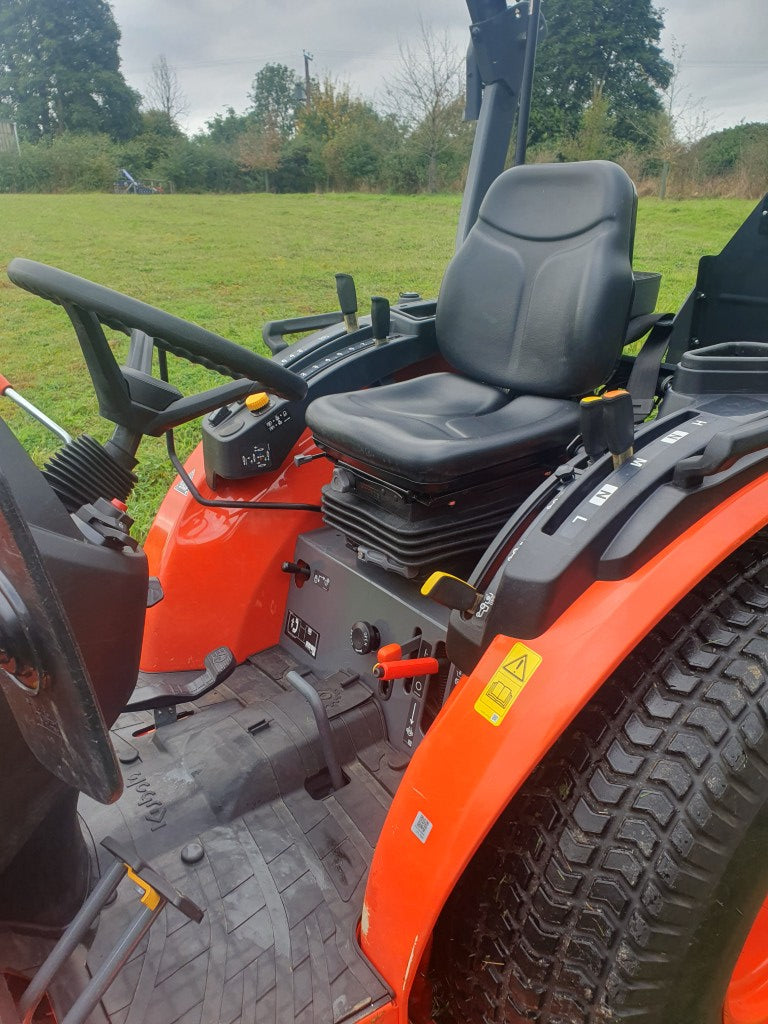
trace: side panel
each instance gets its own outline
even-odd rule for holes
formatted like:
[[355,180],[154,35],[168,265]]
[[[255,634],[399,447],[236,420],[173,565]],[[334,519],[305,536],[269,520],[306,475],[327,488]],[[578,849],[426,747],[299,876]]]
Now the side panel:
[[[201,669],[204,656],[217,646],[229,645],[239,662],[256,651],[275,644],[280,635],[290,577],[279,569],[283,561],[292,559],[297,534],[322,526],[320,513],[282,510],[236,510],[205,507],[197,503],[177,476],[162,504],[145,543],[150,575],[159,578],[164,597],[147,612],[140,669],[149,672]],[[244,481],[226,483],[214,494],[206,484],[201,444],[190,456],[185,466],[204,498],[319,504],[321,486],[331,478],[331,464],[323,458],[296,468],[290,459],[282,470]],[[308,432],[295,447],[295,454],[310,454],[317,451]]]
[[[511,636],[498,636],[468,678],[455,691],[413,757],[395,797],[373,858],[363,911],[361,939],[363,950],[395,991],[401,1024],[408,1022],[408,994],[438,916],[448,896],[480,843],[528,775],[608,676],[645,635],[689,590],[724,558],[768,522],[768,479],[764,478],[748,486],[702,520],[630,578],[614,582],[596,582],[544,634],[524,644],[536,656],[521,664],[525,653]],[[475,706],[495,677],[505,679],[505,666],[525,682],[509,712],[494,726],[484,701]]]

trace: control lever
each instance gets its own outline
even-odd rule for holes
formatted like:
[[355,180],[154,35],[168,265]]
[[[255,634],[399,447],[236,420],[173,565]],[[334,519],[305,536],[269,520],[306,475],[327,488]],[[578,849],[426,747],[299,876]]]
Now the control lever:
[[437,603],[452,610],[459,611],[467,616],[474,615],[480,606],[484,595],[467,582],[449,573],[439,571],[431,574],[420,590],[423,596],[429,597]]
[[603,414],[603,400],[601,396],[590,395],[580,400],[580,433],[584,447],[590,463],[594,462],[607,451]]
[[379,681],[411,678],[424,675],[436,675],[439,670],[439,663],[437,659],[430,657],[401,660],[386,661],[377,663],[373,669],[373,674]]
[[620,389],[604,393],[602,402],[605,437],[608,448],[612,454],[614,469],[617,469],[632,457],[634,453],[634,411],[632,399],[628,391]]
[[84,1024],[115,978],[128,961],[143,937],[168,903],[182,915],[199,924],[203,918],[203,911],[146,862],[108,836],[100,843],[115,859],[105,870],[101,878],[28,985],[19,1003],[19,1010],[24,1022],[30,1021],[45,992],[80,944],[98,915],[126,876],[135,886],[140,906],[124,933],[119,935],[113,948],[103,957],[99,966],[62,1020],[62,1024]]
[[388,644],[380,648],[377,653],[377,662],[372,670],[375,677],[381,681],[411,678],[423,675],[434,675],[439,671],[440,665],[437,659],[432,657],[409,657],[410,653],[417,653],[421,645],[421,637],[417,635],[405,644],[401,645],[394,643]]
[[67,445],[73,440],[71,436],[67,431],[52,420],[48,416],[26,399],[13,388],[6,377],[0,374],[0,396],[5,396],[60,438]]
[[374,343],[380,345],[387,342],[391,327],[391,321],[390,304],[388,298],[377,296],[371,298],[371,318]]
[[634,409],[630,393],[623,389],[617,389],[598,396],[587,396],[580,401],[580,431],[585,450],[590,462],[594,462],[607,450],[611,452],[614,469],[617,469],[634,455]]
[[337,293],[347,332],[352,333],[357,330],[359,325],[357,315],[358,305],[355,285],[353,277],[347,274],[337,273],[335,276]]

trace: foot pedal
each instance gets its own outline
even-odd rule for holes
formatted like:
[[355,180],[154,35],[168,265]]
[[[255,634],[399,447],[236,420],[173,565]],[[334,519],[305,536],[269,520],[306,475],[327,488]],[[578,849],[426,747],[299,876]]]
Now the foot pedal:
[[169,709],[188,702],[193,702],[208,693],[230,676],[236,667],[236,660],[231,650],[225,646],[213,650],[204,657],[204,672],[188,682],[172,681],[165,679],[138,684],[124,710],[128,712],[133,711]]
[[202,922],[203,912],[194,902],[174,888],[166,879],[142,860],[135,858],[110,837],[106,837],[101,844],[117,859],[106,871],[62,936],[30,982],[19,1003],[19,1012],[23,1020],[29,1020],[52,981],[79,944],[120,883],[126,876],[137,886],[141,908],[62,1020],[61,1024],[83,1024],[128,960],[145,934],[168,902],[196,924]]

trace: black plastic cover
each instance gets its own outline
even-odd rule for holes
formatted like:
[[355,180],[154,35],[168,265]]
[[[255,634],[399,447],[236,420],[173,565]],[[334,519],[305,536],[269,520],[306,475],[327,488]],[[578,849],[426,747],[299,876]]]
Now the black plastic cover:
[[672,391],[691,396],[732,393],[768,395],[768,342],[734,341],[710,346],[702,350],[685,352],[676,370],[672,383]]
[[[728,408],[707,402],[654,420],[637,432],[634,456],[616,469],[608,455],[586,468],[584,456],[577,456],[569,465],[561,467],[515,516],[470,581],[485,596],[472,619],[452,613],[447,641],[449,658],[464,671],[469,671],[498,632],[529,640],[544,632],[595,580],[617,580],[627,578],[728,497],[765,472],[768,448],[762,446],[768,433],[766,411],[753,412],[751,400],[741,399]],[[692,464],[698,475],[677,481],[679,467]],[[699,458],[707,451],[721,457],[708,460]]]
[[91,682],[65,612],[5,476],[0,471],[0,598],[4,603],[2,647],[4,668],[0,673],[0,687],[29,749],[41,764],[62,781],[102,802],[110,802],[121,792],[121,776]]

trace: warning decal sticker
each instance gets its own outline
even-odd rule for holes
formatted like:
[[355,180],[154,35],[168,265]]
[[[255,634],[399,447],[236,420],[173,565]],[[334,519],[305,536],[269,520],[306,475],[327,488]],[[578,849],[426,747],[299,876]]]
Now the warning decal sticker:
[[475,711],[495,726],[499,726],[542,661],[542,657],[522,643],[516,643],[492,677],[475,704]]

